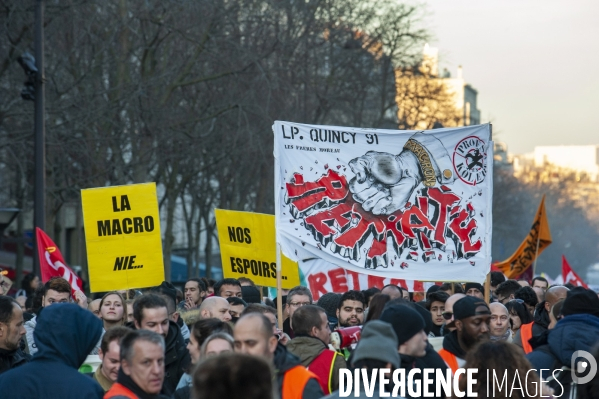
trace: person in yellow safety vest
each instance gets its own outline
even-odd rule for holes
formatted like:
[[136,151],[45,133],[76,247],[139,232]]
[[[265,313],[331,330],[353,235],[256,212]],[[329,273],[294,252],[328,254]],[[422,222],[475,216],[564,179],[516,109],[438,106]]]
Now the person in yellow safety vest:
[[250,313],[242,316],[235,325],[234,334],[235,352],[263,357],[273,365],[277,385],[277,389],[280,399],[305,399],[320,398],[324,395],[317,376],[301,365],[299,359],[288,351],[284,345],[278,343],[278,339],[273,333],[273,326],[267,317],[260,313]]
[[342,355],[328,348],[331,333],[326,312],[320,307],[313,305],[306,305],[298,309],[294,312],[292,322],[294,327],[295,337],[286,346],[288,351],[299,357],[303,366],[317,375],[322,389],[326,396],[339,388],[339,370],[347,367],[346,362]]
[[490,327],[491,313],[489,308],[485,301],[472,296],[466,296],[456,302],[453,306],[453,321],[447,326],[457,328],[453,331],[444,337],[443,348],[438,353],[452,370],[453,373],[459,368],[464,367],[466,354],[469,351],[479,342],[490,340]]

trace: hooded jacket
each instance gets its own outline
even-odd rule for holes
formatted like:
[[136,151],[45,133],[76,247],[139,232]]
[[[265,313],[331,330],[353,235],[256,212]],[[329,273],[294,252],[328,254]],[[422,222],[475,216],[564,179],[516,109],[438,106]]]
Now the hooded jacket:
[[[184,373],[184,370],[188,369],[191,362],[189,351],[188,351],[180,329],[176,322],[169,320],[169,330],[165,340],[165,376],[163,386],[163,393],[170,395],[174,394],[179,381]],[[134,323],[127,323],[126,326],[135,329]]]
[[[597,341],[599,334],[599,317],[588,314],[568,315],[558,322],[553,330],[550,330],[547,336],[547,344],[536,349],[527,355],[527,358],[535,369],[546,369],[555,370],[556,361],[569,367],[571,364],[571,357],[575,351],[580,350],[591,352]],[[545,371],[543,375],[549,375]]]
[[[456,357],[457,367],[462,367],[465,363],[466,352],[462,348],[460,345],[457,334],[457,329],[444,336],[443,347],[442,349],[448,352]],[[442,353],[442,351],[439,352]]]
[[459,343],[456,329],[445,336],[443,343],[443,349],[447,350],[456,356],[461,359],[465,359],[466,353],[462,348]]
[[[274,354],[274,358],[273,360],[277,384],[278,392],[283,393],[283,383],[286,373],[295,366],[301,365],[300,360],[298,357],[287,351],[286,347],[279,343]],[[310,378],[304,388],[302,395],[302,399],[311,399],[322,398],[324,395],[319,383],[316,379]]]
[[[315,337],[307,336],[297,336],[286,345],[287,350],[298,357],[304,367],[308,368],[314,359],[325,350],[329,350],[323,341]],[[335,356],[333,367],[333,372],[331,382],[331,387],[333,391],[339,389],[339,370],[347,367],[346,362],[342,355]]]
[[104,394],[103,390],[97,382],[91,378],[77,371],[99,339],[102,329],[102,322],[91,312],[73,304],[55,304],[48,307],[38,316],[34,336],[38,351],[29,363],[0,375],[0,391],[3,395],[10,392],[10,399],[59,399],[102,398]]

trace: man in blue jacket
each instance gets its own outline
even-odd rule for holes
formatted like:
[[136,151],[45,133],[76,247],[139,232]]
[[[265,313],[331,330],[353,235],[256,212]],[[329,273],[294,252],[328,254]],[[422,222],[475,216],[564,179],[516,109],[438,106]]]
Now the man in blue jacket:
[[59,398],[63,399],[102,398],[104,394],[103,390],[99,384],[91,378],[77,371],[99,340],[102,330],[102,322],[91,312],[73,304],[56,304],[45,309],[38,318],[34,336],[38,351],[29,363],[0,375],[0,392],[3,397],[14,399],[30,399]]
[[[544,371],[542,378],[551,377],[554,370],[565,366],[570,367],[573,354],[579,350],[591,352],[596,343],[599,336],[599,299],[593,291],[578,287],[569,291],[563,304],[561,313],[564,317],[556,325],[554,329],[550,330],[539,339],[538,346],[526,356],[536,370],[547,369],[551,371]],[[569,393],[569,381],[566,380],[565,393]],[[561,386],[555,396],[560,395]],[[567,394],[560,397],[568,397]]]

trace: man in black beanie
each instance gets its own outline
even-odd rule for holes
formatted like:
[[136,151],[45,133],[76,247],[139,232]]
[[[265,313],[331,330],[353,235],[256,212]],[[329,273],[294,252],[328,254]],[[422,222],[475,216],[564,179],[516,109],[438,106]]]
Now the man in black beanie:
[[473,296],[467,296],[458,300],[453,306],[453,314],[454,320],[447,326],[457,328],[444,337],[443,348],[439,352],[439,354],[454,373],[459,368],[464,367],[466,354],[477,344],[490,339],[490,328],[491,312],[485,301]]
[[480,299],[484,299],[484,289],[482,285],[482,284],[474,282],[470,282],[466,283],[464,288],[466,295],[470,296],[474,296]]
[[[571,367],[573,352],[581,350],[591,352],[596,344],[599,336],[599,299],[593,291],[580,287],[576,287],[568,292],[563,304],[561,312],[564,316],[546,336],[546,343],[535,348],[527,357],[535,369],[549,369],[551,372],[544,371],[545,376],[550,374],[553,370],[564,366]],[[576,395],[570,396],[565,393],[560,397],[576,397]]]
[[596,293],[591,290],[586,289],[582,287],[576,287],[569,291],[562,307],[561,314],[564,316],[568,316],[578,314],[588,314],[599,317],[599,298]]
[[[428,343],[428,339],[425,329],[425,321],[415,308],[412,308],[409,303],[404,304],[391,304],[384,309],[379,320],[389,323],[392,327],[398,338],[398,350],[401,360],[400,368],[405,369],[406,375],[413,369],[420,369],[422,374],[422,369],[428,368],[441,369],[444,374],[447,367],[441,358]],[[434,378],[427,388],[428,392],[436,393],[436,385]],[[421,385],[420,392],[424,392],[424,386]],[[443,395],[437,397],[444,398]]]

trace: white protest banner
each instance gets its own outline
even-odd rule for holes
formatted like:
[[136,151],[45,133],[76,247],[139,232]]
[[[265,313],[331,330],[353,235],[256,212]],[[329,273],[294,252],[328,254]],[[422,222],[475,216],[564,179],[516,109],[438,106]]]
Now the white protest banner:
[[286,256],[298,262],[304,260],[297,254],[307,251],[310,255],[353,272],[388,278],[427,281],[483,281],[490,269],[491,261],[492,172],[493,148],[490,125],[482,125],[426,131],[403,131],[308,125],[277,121],[274,125],[275,185],[275,209],[277,240]]
[[[381,289],[389,284],[397,285],[411,292],[424,292],[435,283],[376,276],[365,273],[358,273],[336,265],[327,262],[319,258],[314,258],[299,256],[303,258],[299,263],[299,271],[300,285],[309,288],[313,296],[315,303],[323,295],[330,292],[343,294],[349,290],[364,290],[368,288],[375,287]],[[270,292],[270,297],[276,297],[276,290],[273,288]]]

